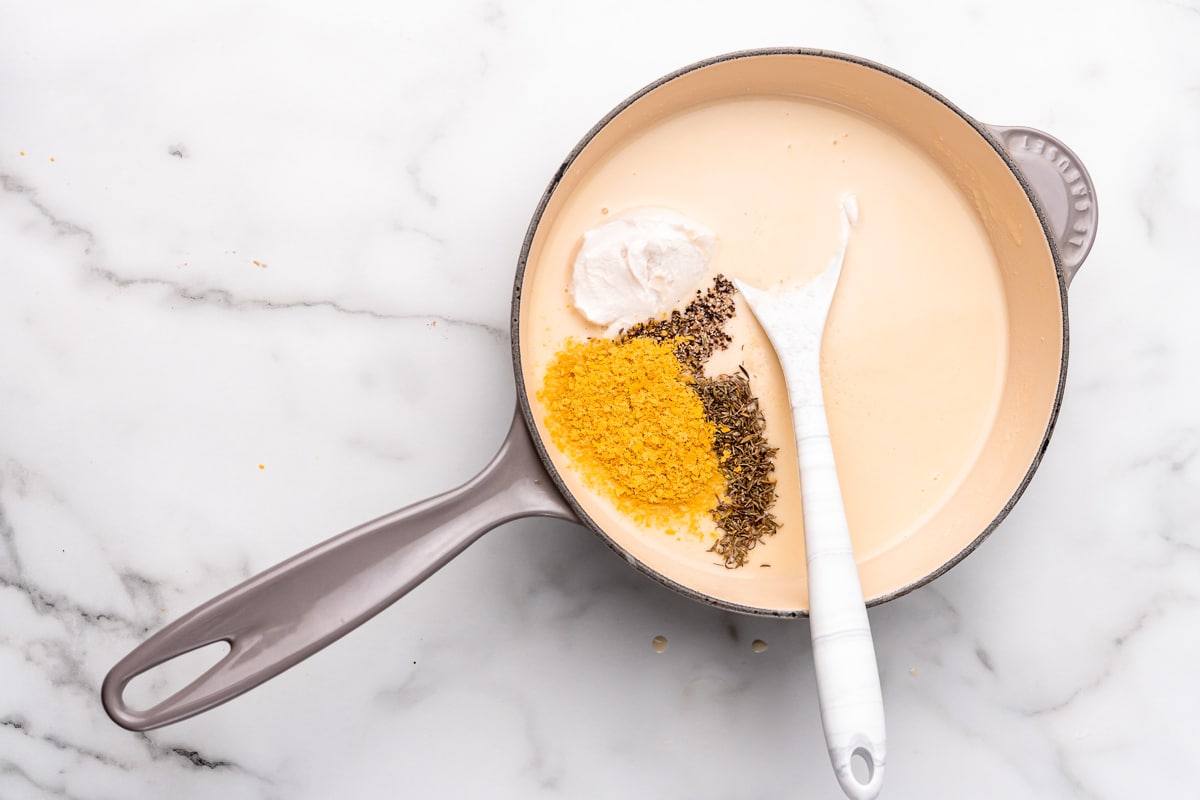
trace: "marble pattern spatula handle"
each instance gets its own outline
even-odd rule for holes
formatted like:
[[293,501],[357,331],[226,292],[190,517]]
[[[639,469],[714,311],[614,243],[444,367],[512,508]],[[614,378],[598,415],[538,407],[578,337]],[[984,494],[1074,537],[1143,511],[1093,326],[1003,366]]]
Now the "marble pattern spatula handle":
[[[840,251],[821,274],[800,288],[767,291],[734,281],[765,331],[780,359],[790,400],[799,462],[809,586],[810,627],[820,712],[833,768],[845,794],[854,800],[870,800],[879,794],[884,773],[886,746],[883,706],[874,648],[841,493],[825,410],[820,374],[820,350],[826,320],[840,274],[851,227],[857,222],[857,205],[853,195],[842,200],[842,238]],[[857,776],[852,765],[856,759],[861,760]]]

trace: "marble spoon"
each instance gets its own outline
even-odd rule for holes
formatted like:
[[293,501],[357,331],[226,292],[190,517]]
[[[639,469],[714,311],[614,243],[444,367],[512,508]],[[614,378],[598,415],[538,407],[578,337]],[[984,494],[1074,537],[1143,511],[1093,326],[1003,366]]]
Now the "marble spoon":
[[840,249],[825,269],[805,285],[795,289],[759,289],[737,280],[733,281],[771,341],[782,366],[792,414],[799,463],[808,575],[810,627],[819,706],[828,751],[838,782],[851,800],[872,800],[878,796],[884,774],[886,747],[883,705],[874,648],[841,493],[827,421],[820,375],[820,350],[827,318],[840,275],[852,227],[857,223],[857,199],[850,194],[841,201],[842,232]]

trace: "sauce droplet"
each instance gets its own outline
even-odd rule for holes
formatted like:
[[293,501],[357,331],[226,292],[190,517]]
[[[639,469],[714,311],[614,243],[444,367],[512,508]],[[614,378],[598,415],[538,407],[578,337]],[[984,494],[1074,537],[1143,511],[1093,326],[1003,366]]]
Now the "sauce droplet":
[[764,641],[759,639],[755,639],[752,643],[752,650],[756,653],[760,653],[765,652],[768,648],[768,644]]
[[668,641],[666,637],[658,634],[652,641],[652,647],[656,653],[664,653],[668,648]]

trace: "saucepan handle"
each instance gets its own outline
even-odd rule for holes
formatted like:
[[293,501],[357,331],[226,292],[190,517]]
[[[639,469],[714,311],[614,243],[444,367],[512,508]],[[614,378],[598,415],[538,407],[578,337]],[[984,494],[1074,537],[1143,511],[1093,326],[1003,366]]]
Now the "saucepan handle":
[[1057,138],[1033,128],[1021,126],[992,126],[987,127],[1018,165],[1045,213],[1060,254],[1065,282],[1069,285],[1090,251],[1096,237],[1097,211],[1095,186],[1088,172],[1076,154]]
[[[519,412],[498,454],[481,473],[463,486],[349,530],[269,569],[204,604],[154,634],[113,667],[102,684],[102,704],[112,719],[126,729],[143,731],[180,721],[234,698],[291,667],[360,625],[411,590],[487,531],[504,522],[529,515],[576,519],[544,470]],[[130,680],[153,667],[217,641],[227,643],[231,650],[217,663],[174,695],[146,710],[134,710],[125,703],[123,693]]]

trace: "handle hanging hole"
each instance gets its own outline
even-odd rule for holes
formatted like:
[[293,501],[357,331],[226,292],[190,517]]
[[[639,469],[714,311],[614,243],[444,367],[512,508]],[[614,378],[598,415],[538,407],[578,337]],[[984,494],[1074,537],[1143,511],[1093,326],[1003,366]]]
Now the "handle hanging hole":
[[870,783],[873,777],[875,769],[874,761],[871,753],[865,747],[858,747],[851,753],[850,764],[851,772],[857,782],[861,785],[866,785]]
[[226,656],[232,648],[228,642],[218,641],[195,649],[171,659],[133,677],[123,693],[124,701],[129,708],[137,710],[149,709],[171,696],[190,683]]

